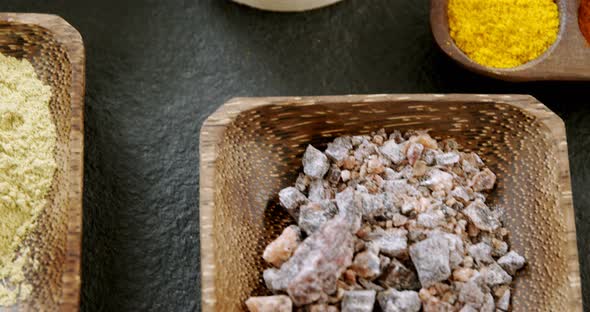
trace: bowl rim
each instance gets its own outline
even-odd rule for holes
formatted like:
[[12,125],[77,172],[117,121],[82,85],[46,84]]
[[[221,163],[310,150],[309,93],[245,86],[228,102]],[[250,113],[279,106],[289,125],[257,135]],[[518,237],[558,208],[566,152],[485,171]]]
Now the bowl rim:
[[0,13],[0,22],[40,27],[49,32],[54,40],[65,49],[66,54],[71,65],[71,79],[69,89],[71,114],[70,118],[69,149],[69,166],[68,187],[67,227],[64,269],[61,277],[62,283],[61,294],[57,303],[60,311],[78,311],[80,302],[82,226],[82,199],[83,189],[84,121],[85,69],[85,50],[82,36],[72,25],[59,16],[50,14],[26,13]]
[[582,311],[581,283],[576,232],[565,125],[562,119],[534,97],[529,95],[505,94],[490,95],[486,94],[376,94],[370,95],[319,96],[309,97],[240,97],[229,100],[206,119],[201,128],[199,141],[200,165],[199,200],[200,230],[201,298],[201,307],[203,311],[216,311],[215,284],[215,247],[213,229],[213,223],[215,207],[214,196],[216,189],[215,179],[217,154],[220,142],[226,129],[242,112],[261,107],[273,105],[283,106],[336,105],[349,105],[357,103],[387,102],[391,105],[403,105],[409,102],[439,103],[473,105],[488,103],[496,103],[509,105],[536,117],[535,122],[540,122],[547,129],[549,138],[556,143],[558,167],[557,183],[559,188],[558,207],[564,214],[567,240],[567,271],[570,289],[568,303],[569,311]]

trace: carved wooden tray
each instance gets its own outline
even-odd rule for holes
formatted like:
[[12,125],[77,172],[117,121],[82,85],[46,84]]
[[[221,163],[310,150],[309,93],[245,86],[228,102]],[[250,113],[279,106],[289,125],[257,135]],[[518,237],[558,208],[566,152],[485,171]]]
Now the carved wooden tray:
[[55,174],[49,198],[48,204],[40,215],[37,228],[26,241],[33,252],[33,256],[40,261],[40,269],[25,272],[26,278],[33,286],[33,291],[28,301],[20,302],[15,308],[34,311],[77,311],[79,307],[82,216],[83,160],[83,103],[85,79],[85,60],[83,43],[80,34],[69,24],[59,17],[51,15],[30,14],[0,13],[0,52],[6,55],[29,60],[33,65],[42,81],[51,86],[53,95],[50,103],[50,107],[56,126],[58,138],[55,154],[58,168]]
[[513,311],[582,311],[581,291],[565,127],[560,118],[531,96],[513,95],[369,95],[355,96],[260,98],[241,98],[230,100],[206,120],[200,134],[200,229],[203,311],[231,311],[246,309],[242,302],[250,296],[268,294],[262,282],[262,271],[265,267],[261,255],[266,245],[280,234],[285,226],[294,222],[278,203],[277,193],[280,189],[293,184],[301,167],[301,157],[308,143],[323,149],[335,136],[371,133],[383,127],[387,130],[429,129],[435,138],[455,137],[467,150],[476,151],[498,176],[497,187],[490,196],[491,202],[507,208],[506,226],[512,231],[510,242],[514,249],[529,260],[528,266],[518,274],[513,295]]

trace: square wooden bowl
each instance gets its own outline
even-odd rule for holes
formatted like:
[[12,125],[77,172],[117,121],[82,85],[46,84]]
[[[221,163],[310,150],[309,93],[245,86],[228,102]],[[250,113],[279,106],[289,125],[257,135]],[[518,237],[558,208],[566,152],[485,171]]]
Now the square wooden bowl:
[[498,176],[497,186],[489,199],[507,210],[506,224],[511,231],[510,244],[520,253],[525,255],[529,263],[516,279],[513,301],[514,311],[582,311],[581,290],[565,128],[561,119],[533,97],[520,95],[369,95],[357,96],[262,98],[241,98],[230,100],[206,120],[200,134],[200,213],[202,292],[202,311],[230,311],[246,309],[243,303],[249,296],[268,294],[262,279],[262,271],[266,267],[261,256],[266,245],[280,234],[285,226],[294,222],[278,203],[278,190],[293,184],[301,167],[301,157],[307,144],[312,144],[322,150],[335,136],[371,133],[383,127],[387,130],[429,129],[436,139],[454,137],[468,150],[477,152]]
[[38,220],[38,225],[25,242],[32,251],[32,257],[40,263],[39,270],[26,270],[25,275],[33,290],[29,300],[19,303],[15,308],[34,311],[75,311],[79,310],[83,176],[83,104],[85,77],[85,60],[83,43],[80,34],[69,24],[58,16],[37,14],[0,13],[0,52],[13,57],[26,59],[31,62],[41,80],[52,88],[50,108],[56,127],[58,137],[55,155],[57,166],[47,204]]

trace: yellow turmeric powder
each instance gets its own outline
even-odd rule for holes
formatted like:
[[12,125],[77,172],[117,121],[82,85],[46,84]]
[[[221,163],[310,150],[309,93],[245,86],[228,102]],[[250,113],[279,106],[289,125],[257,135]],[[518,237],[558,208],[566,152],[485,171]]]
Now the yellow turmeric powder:
[[448,0],[448,13],[450,34],[459,48],[473,60],[481,65],[498,68],[509,68],[518,66],[535,59],[545,52],[557,39],[559,28],[559,12],[557,4],[552,0]]

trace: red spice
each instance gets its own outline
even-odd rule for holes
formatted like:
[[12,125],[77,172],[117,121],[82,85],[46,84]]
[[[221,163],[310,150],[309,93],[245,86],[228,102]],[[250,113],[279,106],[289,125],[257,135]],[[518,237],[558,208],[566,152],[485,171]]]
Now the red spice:
[[581,30],[583,34],[586,38],[589,44],[590,42],[590,0],[582,0],[581,5],[579,11],[579,25]]

